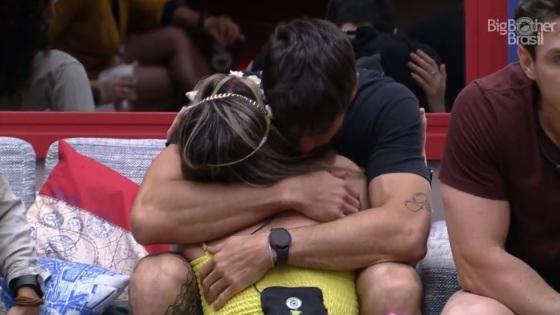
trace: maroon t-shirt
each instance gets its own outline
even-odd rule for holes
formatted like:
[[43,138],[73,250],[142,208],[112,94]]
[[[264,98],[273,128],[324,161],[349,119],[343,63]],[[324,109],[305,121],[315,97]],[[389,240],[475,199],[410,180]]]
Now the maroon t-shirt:
[[537,88],[534,82],[525,76],[519,64],[512,64],[494,74],[474,82],[464,89],[455,102],[444,155],[441,167],[440,178],[442,182],[464,192],[488,199],[509,201],[511,211],[511,221],[505,249],[513,255],[523,260],[533,268],[556,290],[560,291],[560,175],[540,151],[539,140],[547,154],[553,161],[560,161],[560,149],[544,134],[537,121],[535,108]]

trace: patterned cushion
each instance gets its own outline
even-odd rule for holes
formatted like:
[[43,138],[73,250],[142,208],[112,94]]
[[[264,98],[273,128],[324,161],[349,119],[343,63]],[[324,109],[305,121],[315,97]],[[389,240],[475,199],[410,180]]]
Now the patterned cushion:
[[[64,140],[73,146],[78,152],[92,158],[125,176],[140,185],[147,169],[155,157],[162,151],[165,146],[165,140],[155,139],[116,139],[94,138],[74,138]],[[45,160],[46,168],[47,175],[58,162],[58,142],[54,142],[50,147]]]
[[34,204],[29,210],[27,216],[29,222],[32,226],[32,237],[36,240],[37,254],[43,257],[57,258],[77,262],[99,265],[126,275],[131,274],[138,260],[148,254],[146,250],[134,240],[130,232],[99,217],[86,210],[70,205],[64,201],[45,196],[39,195]]
[[15,138],[5,137],[0,137],[0,169],[7,179],[14,194],[23,200],[26,208],[32,204],[35,197],[35,176],[36,164],[35,159],[36,155],[31,145],[23,140]]
[[446,225],[444,221],[439,221],[432,224],[428,242],[428,251],[426,257],[420,262],[418,266],[424,286],[424,297],[423,310],[422,314],[429,315],[439,315],[450,296],[459,290],[456,272],[448,236]]
[[[115,299],[124,290],[130,277],[96,266],[64,261],[53,259],[39,259],[39,265],[50,272],[51,276],[44,283],[44,297],[45,303],[41,308],[41,315],[71,315],[75,314],[78,315],[101,314]],[[1,294],[3,307],[7,309],[13,305],[13,299],[5,282],[1,280]]]
[[[131,274],[137,262],[149,252],[154,253],[169,250],[169,246],[149,246],[145,248],[137,243],[130,232],[130,214],[134,200],[139,188],[138,184],[99,162],[79,153],[69,144],[62,140],[57,144],[58,163],[52,170],[40,190],[35,202],[28,211],[27,218],[31,225],[39,256],[54,257],[71,261],[98,265],[127,275]],[[126,291],[119,299],[127,299]]]

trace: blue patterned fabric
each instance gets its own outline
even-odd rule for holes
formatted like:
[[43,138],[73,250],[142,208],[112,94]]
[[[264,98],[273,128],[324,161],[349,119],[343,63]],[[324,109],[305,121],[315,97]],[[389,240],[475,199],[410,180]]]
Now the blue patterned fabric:
[[[64,261],[55,259],[41,258],[39,261],[39,265],[50,272],[51,276],[44,282],[45,302],[41,309],[41,315],[71,315],[78,314],[82,315],[101,314],[120,294],[124,290],[128,283],[129,277],[97,266]],[[2,289],[1,296],[2,302],[7,310],[13,305],[13,299],[9,292],[5,281],[0,281]]]

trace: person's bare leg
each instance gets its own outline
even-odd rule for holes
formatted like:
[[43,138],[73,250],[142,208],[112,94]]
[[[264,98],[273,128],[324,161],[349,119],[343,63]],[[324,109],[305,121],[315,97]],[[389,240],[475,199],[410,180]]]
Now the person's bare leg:
[[129,285],[129,301],[132,314],[137,315],[182,315],[186,314],[193,315],[202,315],[197,284],[195,276],[188,262],[178,255],[169,253],[153,256],[149,256],[142,259],[138,264],[131,278]]
[[[358,275],[356,284],[360,308],[360,314],[367,315],[388,315],[392,313],[400,315],[419,315],[420,311],[422,294],[422,286],[420,278],[416,271],[412,266],[396,263],[381,263],[369,267],[362,270]],[[360,176],[356,177],[349,176],[346,180],[351,187],[362,196],[363,207],[368,209],[369,205],[367,198],[367,184],[365,178]],[[345,169],[351,169],[360,170],[355,164],[346,158],[341,156],[337,156],[335,162],[335,166]]]
[[192,89],[197,81],[209,74],[208,66],[206,61],[195,44],[188,37],[186,33],[180,29],[171,27],[166,27],[139,35],[133,36],[125,42],[125,61],[130,62],[137,60],[140,64],[162,66],[167,68],[173,83],[176,89],[183,93]]
[[504,305],[496,300],[490,298],[477,295],[463,291],[459,291],[452,296],[445,305],[442,315],[486,315],[490,314],[495,315],[515,315],[512,311]]
[[177,93],[174,87],[169,73],[166,68],[153,66],[140,66],[135,69],[134,75],[136,80],[136,99],[132,102],[132,110],[141,111],[177,110],[185,99],[184,93]]
[[417,315],[421,314],[420,307],[421,307],[422,287],[421,281],[415,269],[408,265],[396,263],[382,263],[368,267],[360,272],[357,279],[357,288],[360,306],[360,314],[367,315],[387,315],[391,314],[408,315]]

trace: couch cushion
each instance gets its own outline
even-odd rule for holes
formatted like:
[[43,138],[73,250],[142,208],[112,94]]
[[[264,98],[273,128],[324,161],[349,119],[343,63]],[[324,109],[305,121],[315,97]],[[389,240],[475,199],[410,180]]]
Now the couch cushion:
[[[130,215],[135,197],[139,188],[137,184],[106,166],[77,152],[66,141],[59,141],[59,161],[40,190],[35,202],[28,212],[27,218],[33,227],[39,255],[55,257],[73,261],[96,264],[126,274],[130,274],[138,260],[147,254],[145,249],[135,241],[130,232]],[[153,253],[169,250],[169,246],[148,246],[148,251]]]
[[423,315],[439,315],[448,299],[459,289],[455,267],[449,241],[446,223],[443,221],[438,221],[432,224],[428,242],[428,251],[426,257],[420,262],[418,266],[424,287]]
[[23,140],[16,138],[4,137],[0,137],[0,169],[7,179],[14,194],[21,198],[27,208],[33,203],[35,196],[35,189],[36,185],[35,181],[36,159],[35,152],[30,144]]
[[[152,161],[163,149],[165,145],[165,140],[155,139],[120,139],[98,138],[73,138],[65,140],[80,153],[92,158],[118,172],[124,176],[139,184],[142,182],[145,173]],[[47,154],[45,163],[46,167],[46,174],[48,175],[58,161],[58,142],[54,142],[50,147]]]

